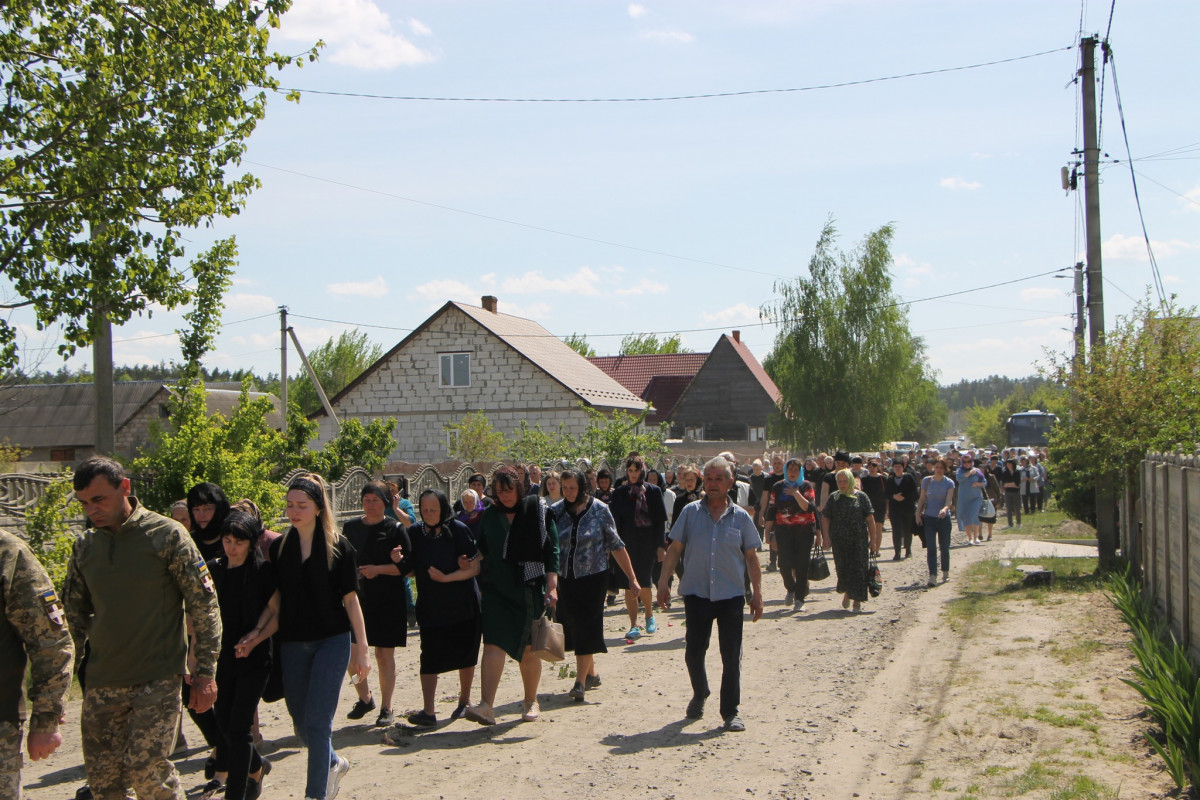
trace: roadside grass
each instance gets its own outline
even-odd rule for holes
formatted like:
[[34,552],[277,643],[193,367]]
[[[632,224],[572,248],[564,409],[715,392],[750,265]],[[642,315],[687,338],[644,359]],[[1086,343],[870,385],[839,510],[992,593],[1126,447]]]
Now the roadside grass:
[[[963,596],[949,602],[947,613],[949,623],[954,627],[965,626],[999,610],[1000,604],[1013,600],[1025,600],[1043,603],[1061,602],[1073,595],[1101,591],[1105,588],[1104,579],[1096,575],[1098,558],[1045,558],[1041,559],[1015,559],[1007,567],[992,559],[975,563],[967,569],[964,580]],[[1022,585],[1023,575],[1016,567],[1035,564],[1055,573],[1054,583],[1047,587],[1026,587]],[[1067,657],[1084,656],[1083,651],[1071,651]]]
[[1049,792],[1037,796],[1055,800],[1117,800],[1120,792],[1087,775],[1077,774],[1066,775],[1063,770],[1051,764],[1041,761],[1035,761],[1019,774],[1002,783],[1001,787],[1006,797],[1021,797],[1033,792]]

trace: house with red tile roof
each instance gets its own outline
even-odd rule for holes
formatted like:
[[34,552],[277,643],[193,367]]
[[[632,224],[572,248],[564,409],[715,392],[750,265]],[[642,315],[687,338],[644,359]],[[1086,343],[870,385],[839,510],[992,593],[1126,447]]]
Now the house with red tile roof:
[[674,353],[670,354],[625,355],[592,357],[587,359],[632,393],[652,404],[653,408],[647,419],[648,424],[658,424],[669,419],[668,415],[685,388],[700,370],[709,353]]

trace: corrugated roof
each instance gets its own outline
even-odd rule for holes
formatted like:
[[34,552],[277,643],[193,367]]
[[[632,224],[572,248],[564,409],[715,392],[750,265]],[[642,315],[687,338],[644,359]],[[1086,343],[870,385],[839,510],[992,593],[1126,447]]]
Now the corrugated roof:
[[[85,447],[94,445],[95,394],[92,382],[64,384],[24,385],[0,388],[0,436],[24,447]],[[115,428],[118,429],[165,388],[163,382],[151,381],[114,383],[114,408]]]
[[[593,357],[588,360],[634,394],[647,399],[645,392],[652,379],[659,376],[686,376],[690,379],[698,373],[708,355],[707,353],[680,353],[674,354],[628,355]],[[670,406],[663,407],[655,403],[657,409],[669,410]]]
[[640,411],[646,406],[644,401],[534,321],[452,301],[453,306],[466,314],[563,385],[591,405]]

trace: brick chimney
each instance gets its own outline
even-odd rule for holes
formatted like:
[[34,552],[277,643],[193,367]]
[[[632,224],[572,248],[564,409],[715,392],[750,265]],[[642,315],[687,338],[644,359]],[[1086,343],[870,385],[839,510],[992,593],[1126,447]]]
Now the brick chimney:
[[734,341],[740,343],[740,330],[732,330],[732,337]]
[[486,295],[481,298],[481,305],[483,309],[495,314],[497,311],[497,300],[496,296]]

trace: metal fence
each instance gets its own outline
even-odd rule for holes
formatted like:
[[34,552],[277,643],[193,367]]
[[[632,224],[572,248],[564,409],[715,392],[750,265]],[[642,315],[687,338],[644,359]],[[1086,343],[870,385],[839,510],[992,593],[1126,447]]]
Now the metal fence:
[[1194,658],[1200,658],[1200,454],[1152,453],[1141,463],[1139,486],[1122,498],[1121,548],[1142,578],[1145,590],[1154,600],[1159,612],[1166,621],[1177,640],[1188,648]]

